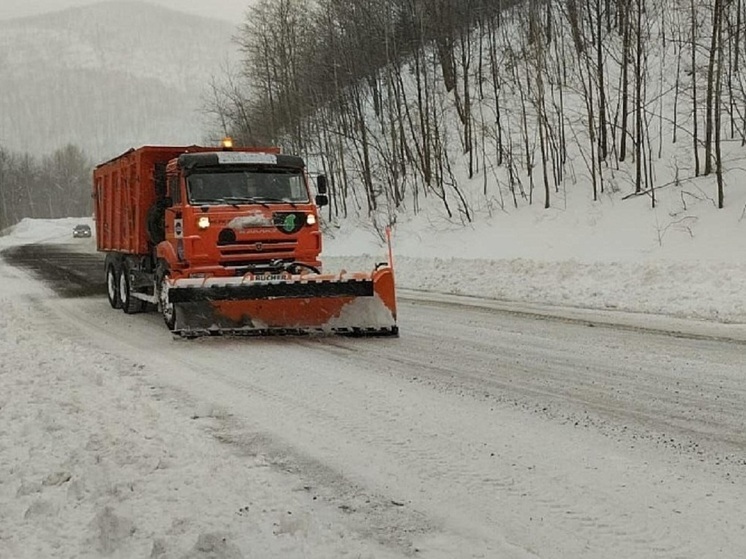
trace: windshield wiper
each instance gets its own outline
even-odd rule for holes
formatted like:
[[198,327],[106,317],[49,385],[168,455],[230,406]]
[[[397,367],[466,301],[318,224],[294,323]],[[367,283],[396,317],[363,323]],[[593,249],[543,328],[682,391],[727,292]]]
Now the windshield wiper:
[[287,198],[281,198],[283,199],[275,198],[267,198],[265,197],[260,199],[262,202],[275,203],[286,203],[290,205],[294,208],[297,207],[297,203]]
[[257,198],[245,197],[227,197],[220,200],[232,205],[237,208],[240,207],[239,204],[259,204],[267,208],[271,207],[261,199]]

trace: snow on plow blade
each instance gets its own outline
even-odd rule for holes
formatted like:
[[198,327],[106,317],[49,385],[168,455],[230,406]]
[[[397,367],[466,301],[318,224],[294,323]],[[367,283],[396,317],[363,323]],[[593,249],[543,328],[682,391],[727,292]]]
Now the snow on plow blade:
[[174,306],[176,321],[174,332],[186,336],[222,334],[303,333],[309,332],[354,334],[359,335],[397,335],[395,294],[393,274],[389,267],[382,267],[370,274],[363,273],[332,275],[307,274],[303,275],[287,275],[272,279],[236,278],[185,279],[174,281],[168,292],[168,299]]

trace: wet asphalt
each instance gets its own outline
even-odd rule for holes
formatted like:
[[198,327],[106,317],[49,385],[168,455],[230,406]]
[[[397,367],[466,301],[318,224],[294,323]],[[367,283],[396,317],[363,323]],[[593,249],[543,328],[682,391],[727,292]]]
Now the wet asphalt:
[[97,253],[81,252],[73,245],[30,244],[10,248],[0,252],[0,258],[13,266],[30,272],[62,297],[75,298],[101,296],[106,294],[106,289],[103,264],[105,255]]

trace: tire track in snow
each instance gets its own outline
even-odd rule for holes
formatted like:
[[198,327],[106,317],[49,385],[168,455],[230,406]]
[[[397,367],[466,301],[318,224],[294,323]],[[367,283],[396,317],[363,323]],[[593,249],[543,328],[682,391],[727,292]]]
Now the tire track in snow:
[[[182,368],[221,387],[207,394],[249,424],[255,422],[291,454],[290,461],[303,467],[300,457],[310,456],[334,471],[351,471],[354,483],[368,488],[367,494],[380,494],[407,495],[407,504],[431,517],[454,541],[479,541],[490,552],[500,549],[510,557],[540,555],[559,541],[592,541],[590,549],[568,543],[562,556],[593,557],[603,548],[622,550],[627,557],[649,557],[651,549],[656,549],[655,557],[676,557],[684,551],[697,552],[697,541],[689,541],[671,511],[663,515],[676,529],[666,529],[666,523],[639,523],[646,506],[635,501],[640,493],[606,488],[598,481],[596,494],[584,488],[584,478],[556,483],[562,476],[555,472],[552,484],[536,475],[537,467],[545,477],[550,469],[544,453],[556,458],[564,451],[550,445],[543,452],[529,436],[525,450],[522,441],[498,436],[501,426],[472,435],[469,424],[496,421],[484,404],[467,395],[435,394],[428,387],[415,387],[397,378],[384,356],[393,345],[334,339],[332,344],[354,344],[357,348],[343,369],[324,353],[327,340],[287,339],[242,343],[224,340],[172,344],[160,355]],[[494,437],[493,445],[502,443],[505,447],[488,460],[483,438]],[[525,422],[524,412],[496,414],[503,420]],[[631,487],[634,483],[631,462],[618,473]],[[249,357],[262,365],[257,373],[231,365],[246,364]],[[373,359],[359,363],[360,347],[380,349],[371,353]],[[525,530],[526,518],[543,518],[541,528]],[[556,464],[571,476],[572,463]],[[575,443],[587,448],[584,434]],[[315,363],[313,370],[305,370],[303,363]],[[441,412],[455,424],[438,419]],[[496,539],[496,530],[508,535]],[[135,329],[134,345],[141,338]],[[282,367],[275,361],[281,354]],[[581,507],[583,514],[571,512]],[[365,460],[353,458],[362,453]]]

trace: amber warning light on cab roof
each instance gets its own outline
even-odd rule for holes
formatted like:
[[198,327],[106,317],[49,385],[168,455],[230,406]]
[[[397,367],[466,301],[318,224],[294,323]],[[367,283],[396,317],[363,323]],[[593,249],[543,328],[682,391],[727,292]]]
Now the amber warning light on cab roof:
[[234,145],[233,140],[231,137],[226,137],[222,139],[221,145],[224,150],[229,150],[233,149]]

